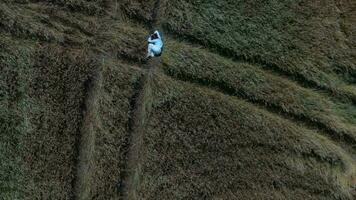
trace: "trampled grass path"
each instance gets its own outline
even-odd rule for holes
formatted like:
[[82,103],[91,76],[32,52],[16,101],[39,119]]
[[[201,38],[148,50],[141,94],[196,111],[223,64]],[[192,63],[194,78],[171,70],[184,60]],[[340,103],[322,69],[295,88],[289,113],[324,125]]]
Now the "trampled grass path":
[[158,59],[148,63],[149,67],[145,72],[140,79],[137,85],[135,94],[132,100],[132,105],[131,116],[129,122],[129,128],[130,132],[128,140],[128,146],[125,153],[126,155],[126,164],[124,167],[124,171],[123,175],[120,179],[119,191],[119,195],[124,199],[138,199],[136,192],[136,189],[139,183],[138,177],[140,168],[140,148],[142,145],[142,139],[144,134],[144,130],[145,124],[151,109],[152,97],[151,82],[155,72],[156,66]]
[[98,119],[99,101],[102,82],[102,75],[100,71],[95,73],[94,77],[88,80],[85,88],[86,92],[86,96],[85,105],[83,112],[83,116],[84,120],[80,133],[79,137],[76,143],[78,158],[77,156],[75,176],[73,183],[73,189],[74,187],[72,198],[76,200],[84,200],[90,198],[90,190],[92,182],[93,169],[93,165],[92,163],[94,159],[95,149],[95,126],[100,126],[100,120]]
[[[130,134],[128,140],[128,146],[125,153],[126,160],[122,177],[120,177],[119,190],[120,199],[131,200],[138,199],[138,196],[136,192],[139,182],[140,158],[140,148],[142,145],[142,140],[144,132],[144,128],[146,120],[150,112],[152,100],[151,82],[153,77],[158,64],[159,66],[160,59],[153,59],[144,64],[143,63],[145,69],[144,73],[138,82],[135,94],[132,100],[131,107],[131,116],[129,122],[129,126]],[[154,9],[152,13],[152,20],[149,24],[150,32],[152,32],[158,27],[159,27],[157,18],[158,16],[160,5],[160,0],[156,0]]]

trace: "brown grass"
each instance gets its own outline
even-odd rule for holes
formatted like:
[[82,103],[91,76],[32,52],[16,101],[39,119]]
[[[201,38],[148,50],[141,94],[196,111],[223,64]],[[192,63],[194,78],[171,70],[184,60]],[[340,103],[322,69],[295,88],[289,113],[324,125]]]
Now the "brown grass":
[[141,72],[130,68],[129,66],[118,63],[115,64],[108,62],[103,69],[103,89],[99,101],[100,103],[98,112],[100,127],[97,127],[95,134],[95,153],[93,161],[93,177],[92,182],[89,183],[91,190],[89,198],[104,199],[116,198],[120,195],[118,190],[120,186],[121,178],[126,166],[126,157],[128,144],[128,140],[130,132],[129,125],[131,107],[130,103],[136,91],[134,87],[137,83],[138,79],[141,75]]
[[[344,151],[313,131],[300,127],[296,124],[260,109],[256,109],[253,105],[219,93],[180,82],[174,81],[166,77],[155,76],[154,99],[153,109],[144,139],[144,156],[141,178],[142,182],[139,189],[142,198],[151,199],[179,199],[186,198],[197,199],[201,198],[234,199],[288,199],[292,198],[321,199],[349,199],[347,188],[341,187],[335,178],[344,174],[347,166],[352,164],[344,156]],[[288,161],[292,158],[301,159],[302,169],[298,169]]]
[[188,45],[182,45],[174,42],[167,41],[168,50],[164,56],[164,69],[166,73],[179,79],[217,88],[227,94],[244,98],[253,103],[282,114],[286,117],[290,117],[318,128],[325,129],[328,135],[344,145],[349,146],[355,150],[356,136],[356,110],[355,106],[349,103],[341,103],[336,99],[331,99],[323,93],[318,92],[309,88],[305,88],[284,77],[277,76],[266,70],[262,70],[257,66],[242,62],[233,62],[222,57]]
[[[198,43],[222,55],[237,59],[259,64],[263,67],[273,70],[277,73],[282,73],[304,84],[320,89],[326,90],[335,96],[346,99],[350,99],[355,102],[355,92],[354,78],[356,68],[355,63],[355,48],[349,45],[349,37],[340,33],[339,23],[354,21],[350,18],[356,5],[352,2],[343,3],[351,8],[339,11],[333,0],[318,2],[302,1],[266,2],[262,3],[238,1],[233,2],[223,1],[206,1],[198,4],[183,0],[178,1],[169,1],[164,15],[163,26],[170,32],[193,43]],[[353,87],[353,91],[346,89],[350,83]],[[355,30],[355,26],[348,26],[349,31]]]
[[[355,191],[355,160],[352,153],[353,140],[347,140],[355,134],[355,110],[351,101],[356,99],[355,72],[354,2],[348,0],[315,2],[303,1],[192,1],[82,0],[76,1],[54,0],[33,1],[21,0],[0,2],[0,174],[0,199],[121,199],[119,188],[125,183],[124,174],[133,167],[133,185],[129,190],[142,199],[350,199]],[[133,117],[135,95],[138,91],[137,85],[144,71],[140,62],[145,53],[147,35],[152,24],[164,27],[166,44],[162,62],[155,59],[156,70],[152,75],[147,94],[142,103],[145,115],[139,120]],[[134,153],[138,157],[132,166],[127,161],[133,122],[142,124],[142,143]],[[102,75],[96,88],[90,86],[97,74]],[[160,10],[156,21],[153,7],[158,1]]]
[[30,95],[34,100],[39,108],[36,112],[32,113],[31,123],[33,126],[33,131],[28,136],[25,141],[28,150],[25,155],[26,165],[30,171],[29,176],[35,180],[35,190],[30,191],[32,198],[69,198],[72,194],[72,186],[75,173],[75,164],[77,157],[77,142],[82,124],[83,118],[84,101],[86,96],[85,85],[87,80],[92,76],[92,72],[96,65],[96,62],[88,51],[76,50],[69,51],[53,46],[43,46],[35,55],[33,69],[34,72],[30,91]]

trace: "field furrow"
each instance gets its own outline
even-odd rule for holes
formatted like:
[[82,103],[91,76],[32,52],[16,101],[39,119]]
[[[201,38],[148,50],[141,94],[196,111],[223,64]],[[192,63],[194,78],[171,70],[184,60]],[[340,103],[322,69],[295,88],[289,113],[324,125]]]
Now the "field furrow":
[[[292,118],[298,121],[302,121],[308,124],[322,129],[327,132],[329,136],[340,142],[348,145],[344,146],[354,151],[355,147],[356,130],[355,126],[356,122],[356,110],[354,105],[335,101],[322,94],[308,88],[301,87],[293,82],[262,70],[255,66],[248,63],[225,60],[224,58],[196,47],[173,42],[167,45],[169,49],[164,57],[164,70],[167,74],[183,80],[198,83],[210,87],[217,88],[227,94],[240,97],[265,107],[283,115],[287,115]],[[347,115],[339,113],[349,113]]]

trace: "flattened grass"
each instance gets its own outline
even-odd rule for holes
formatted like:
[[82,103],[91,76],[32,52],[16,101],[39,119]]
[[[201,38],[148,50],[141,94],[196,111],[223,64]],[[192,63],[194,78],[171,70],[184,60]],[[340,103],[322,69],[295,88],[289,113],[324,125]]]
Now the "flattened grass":
[[[348,13],[353,13],[348,9],[339,10],[334,1],[329,0],[321,2],[299,1],[268,1],[262,2],[258,1],[204,1],[194,2],[183,0],[169,1],[163,19],[163,26],[170,32],[178,36],[207,47],[225,56],[260,64],[275,71],[284,73],[294,79],[317,88],[325,89],[335,95],[351,99],[355,102],[356,98],[355,92],[350,92],[347,88],[349,83],[352,84],[356,69],[355,48],[351,45],[347,45],[348,38],[341,32],[339,24],[352,19]],[[352,8],[356,6],[354,2],[350,1],[344,4]],[[356,26],[348,24],[350,31],[355,30]]]
[[[128,15],[118,20],[105,15],[113,1],[99,0],[66,1],[62,0],[34,1],[7,1],[0,2],[0,62],[1,66],[0,83],[0,118],[1,126],[0,145],[0,198],[15,199],[69,199],[75,196],[73,186],[76,176],[79,142],[85,114],[85,100],[88,95],[88,83],[99,69],[102,76],[102,84],[96,98],[99,104],[93,119],[94,144],[89,169],[84,175],[90,177],[84,186],[88,188],[87,198],[104,199],[119,198],[117,191],[125,167],[128,138],[128,129],[136,83],[142,71],[114,60],[118,58],[130,64],[139,61],[145,54],[145,43],[147,32],[142,26],[125,23],[122,19],[137,18],[146,23],[152,20],[152,7],[155,1],[121,1],[118,6]],[[173,80],[164,76],[154,76],[154,101],[144,102],[153,106],[152,113],[147,114],[148,125],[142,153],[143,160],[138,165],[140,174],[137,191],[142,197],[150,199],[252,198],[261,199],[350,199],[348,191],[354,165],[350,155],[332,141],[311,130],[300,127],[296,124],[258,108],[254,105],[203,87]],[[335,36],[341,43],[330,40],[330,32],[325,31],[325,27],[333,31],[336,25],[323,26],[335,22],[334,4],[319,12],[320,6],[299,10],[302,14],[291,13],[289,9],[306,8],[291,1],[282,2],[202,1],[167,1],[168,6],[160,19],[168,30],[190,38],[225,56],[271,63],[289,73],[290,77],[300,76],[319,87],[329,89],[337,94],[356,95],[355,87],[344,82],[352,83],[354,70],[349,50],[353,40],[345,41],[354,29],[351,11],[346,14],[347,6],[339,7],[345,15],[345,20],[341,20],[345,35],[338,32]],[[355,124],[355,115],[350,104],[318,99],[321,95],[278,77],[269,74],[249,64],[237,64],[246,68],[236,69],[235,63],[213,54],[201,55],[200,49],[191,51],[175,45],[169,46],[165,60],[165,71],[172,76],[201,80],[208,86],[217,87],[223,82],[227,89],[253,101],[263,99],[266,104],[279,106],[283,112],[299,115],[327,124],[341,133],[352,130],[344,124]],[[323,27],[315,31],[305,28],[310,24],[301,22],[294,16],[313,16],[314,11],[319,17],[326,11],[331,11],[330,21],[322,22]],[[317,37],[310,46],[306,45],[312,37],[326,32],[328,45],[312,49],[320,41]],[[284,87],[290,89],[294,94],[283,92]],[[224,41],[216,37],[223,33]],[[330,56],[336,61],[330,66]],[[213,66],[223,66],[223,70]]]
[[134,69],[127,65],[111,61],[105,61],[102,73],[103,83],[99,98],[99,108],[97,113],[99,121],[94,122],[98,124],[95,128],[95,147],[94,145],[95,152],[92,171],[92,182],[88,183],[90,186],[90,192],[89,199],[107,199],[118,198],[119,192],[118,190],[120,186],[122,175],[125,171],[125,166],[127,161],[126,156],[128,148],[128,140],[130,132],[129,127],[129,121],[132,114],[131,112],[132,108],[131,102],[134,97],[135,92],[135,87],[142,72]]
[[34,17],[38,17],[38,15],[31,16],[31,13],[14,5],[8,4],[2,2],[0,5],[0,15],[1,23],[0,21],[1,32],[5,32],[17,37],[29,39],[33,39],[43,41],[52,41],[56,39],[59,39],[60,35],[56,35],[55,31],[49,27],[46,26]]
[[163,58],[164,67],[164,71],[170,75],[185,81],[195,82],[210,87],[217,88],[227,94],[242,97],[250,101],[274,110],[283,114],[284,113],[308,123],[327,130],[332,138],[350,145],[355,151],[356,137],[356,107],[351,104],[334,101],[326,95],[308,88],[304,88],[284,77],[280,77],[275,75],[269,71],[262,70],[257,66],[242,62],[234,62],[217,55],[195,47],[171,42],[166,45],[167,49]]
[[146,54],[146,47],[147,47],[145,42],[147,38],[146,37],[148,33],[142,26],[137,26],[131,25],[127,23],[122,22],[113,20],[105,21],[105,24],[101,25],[101,30],[98,34],[96,38],[96,48],[102,53],[109,56],[127,61],[127,62],[136,63],[140,62],[142,58],[144,58]]
[[93,17],[85,15],[81,13],[71,13],[61,7],[50,4],[43,4],[39,3],[35,4],[27,4],[19,5],[0,3],[0,15],[1,23],[0,21],[1,32],[20,39],[18,40],[25,39],[42,42],[51,43],[65,44],[69,46],[83,46],[93,44],[92,37],[98,29],[98,20]]
[[[276,115],[257,108],[253,105],[208,89],[201,88],[184,82],[176,81],[164,76],[156,75],[154,79],[153,102],[153,107],[144,137],[141,183],[138,189],[141,198],[154,199],[261,199],[351,199],[348,193],[348,188],[336,181],[337,177],[345,173],[347,166],[352,165],[342,149],[315,132],[301,127]],[[290,161],[293,159],[300,160],[298,165]]]

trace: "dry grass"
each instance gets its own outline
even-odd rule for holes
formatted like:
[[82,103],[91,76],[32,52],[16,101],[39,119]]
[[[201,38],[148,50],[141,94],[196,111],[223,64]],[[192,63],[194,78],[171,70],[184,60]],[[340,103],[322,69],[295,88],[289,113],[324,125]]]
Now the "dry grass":
[[[162,22],[167,34],[182,40],[186,44],[179,44],[169,39],[163,57],[163,71],[167,74],[190,83],[185,83],[168,77],[159,70],[152,75],[148,97],[143,101],[145,133],[134,177],[135,193],[143,199],[350,199],[355,180],[355,162],[349,151],[342,147],[355,145],[352,140],[341,142],[343,137],[353,138],[355,133],[355,107],[348,100],[356,99],[355,74],[354,2],[345,0],[333,2],[285,1],[258,2],[254,1],[178,1],[162,1],[158,22]],[[145,43],[148,32],[147,23],[152,23],[154,1],[81,0],[77,1],[57,0],[4,0],[0,4],[0,199],[118,199],[121,195],[118,190],[126,169],[133,107],[139,79],[144,71],[138,65],[145,52]],[[305,119],[325,126],[331,134],[308,128]],[[102,77],[93,97],[90,84],[97,73]],[[83,168],[78,160],[81,151],[88,155]],[[78,179],[83,192],[80,198],[74,186]],[[81,146],[88,136],[90,140],[87,146]],[[159,59],[154,65],[161,66]],[[199,49],[198,44],[206,50]]]
[[[344,154],[342,149],[323,137],[319,136],[317,132],[303,128],[294,123],[260,109],[256,109],[252,104],[206,89],[181,82],[174,81],[170,78],[158,75],[155,79],[153,105],[151,116],[149,120],[143,146],[144,157],[142,161],[141,185],[138,189],[141,198],[154,199],[250,199],[350,199],[347,188],[340,185],[336,178],[347,172],[346,167],[352,165]],[[290,159],[297,159],[302,161],[297,165],[291,164]]]
[[[1,14],[1,53],[2,73],[1,92],[5,97],[1,99],[2,117],[2,130],[11,137],[2,138],[5,144],[11,144],[11,148],[7,145],[2,147],[8,149],[1,154],[1,176],[2,199],[67,199],[75,197],[73,187],[76,179],[77,161],[81,138],[85,131],[81,133],[85,111],[85,100],[89,92],[88,84],[92,78],[95,71],[102,70],[104,84],[101,91],[99,112],[94,120],[102,125],[93,128],[95,133],[95,153],[92,157],[90,171],[81,173],[90,178],[85,180],[85,187],[89,187],[89,196],[101,199],[106,199],[115,195],[121,172],[122,158],[126,139],[131,97],[137,71],[112,60],[124,53],[123,47],[135,52],[138,46],[121,45],[123,41],[127,38],[126,25],[109,18],[87,16],[85,12],[68,12],[68,6],[63,7],[58,3],[53,4],[37,3],[14,4],[6,2],[0,4]],[[13,109],[9,109],[7,104],[14,101]],[[110,25],[117,26],[118,29],[109,29]],[[136,40],[130,37],[131,41],[140,41],[139,35]],[[135,33],[132,27],[130,33]],[[12,158],[13,154],[18,157]]]
[[108,199],[118,197],[118,191],[121,176],[124,172],[128,142],[129,132],[129,123],[131,108],[131,102],[135,92],[135,86],[140,76],[141,72],[133,69],[126,65],[109,62],[105,62],[102,74],[103,80],[103,85],[101,93],[99,97],[98,121],[96,123],[101,125],[95,127],[95,147],[94,145],[95,152],[93,160],[93,166],[92,170],[93,176],[91,182],[89,183],[90,189],[90,194],[87,199]]
[[194,47],[173,42],[166,42],[167,50],[164,56],[164,69],[166,73],[179,79],[217,88],[227,94],[242,97],[252,102],[272,110],[278,113],[284,114],[306,123],[322,129],[326,129],[330,137],[347,145],[350,145],[354,153],[356,141],[356,108],[353,104],[342,103],[336,100],[332,100],[325,95],[314,90],[302,87],[284,77],[280,77],[275,75],[269,71],[262,70],[257,66],[242,62],[233,62],[222,57]]
[[72,195],[72,185],[74,181],[75,167],[78,152],[77,151],[83,117],[83,110],[85,106],[85,99],[87,94],[86,87],[87,82],[93,74],[93,70],[97,65],[94,54],[83,50],[72,50],[61,48],[54,46],[45,46],[38,51],[34,59],[32,81],[29,93],[38,107],[37,111],[31,114],[31,123],[33,126],[33,131],[28,136],[25,141],[27,148],[25,157],[26,165],[29,169],[29,175],[35,187],[31,192],[29,198],[43,198],[47,199],[70,198]]
[[[271,1],[267,2],[223,1],[205,1],[197,3],[183,0],[169,1],[164,16],[163,24],[169,32],[173,33],[180,38],[184,38],[194,43],[199,43],[222,55],[259,64],[267,68],[272,69],[279,73],[283,73],[307,85],[327,90],[334,95],[347,99],[351,99],[355,102],[355,93],[346,89],[348,84],[353,84],[356,70],[355,49],[351,44],[352,36],[348,36],[356,27],[351,25],[350,21],[355,22],[352,14],[356,4],[350,1],[342,3],[344,9],[338,8],[332,0],[320,2],[308,1]],[[339,22],[348,24],[348,34],[341,32]]]

